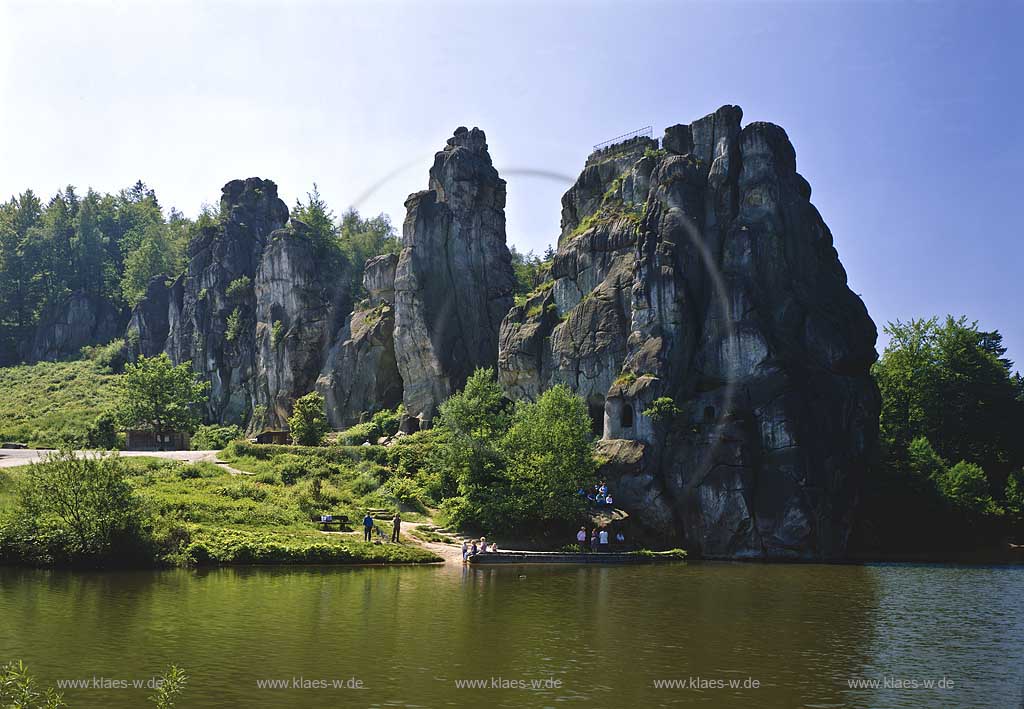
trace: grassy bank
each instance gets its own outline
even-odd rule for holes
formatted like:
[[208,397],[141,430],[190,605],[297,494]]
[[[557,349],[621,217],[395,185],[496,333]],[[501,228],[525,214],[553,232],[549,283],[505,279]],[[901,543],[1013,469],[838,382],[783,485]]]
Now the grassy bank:
[[115,376],[93,360],[83,359],[69,362],[41,362],[37,364],[0,368],[0,437],[0,441],[15,441],[37,448],[56,448],[66,443],[83,439],[88,428],[113,399]]
[[[413,544],[380,544],[361,542],[361,534],[323,534],[310,519],[315,513],[347,513],[354,521],[361,517],[357,504],[386,501],[371,494],[357,495],[352,488],[360,472],[338,466],[318,470],[319,477],[304,476],[287,484],[281,480],[280,472],[268,469],[255,476],[234,475],[211,463],[188,464],[154,458],[132,458],[120,460],[127,470],[127,480],[139,498],[152,524],[153,563],[179,565],[277,563],[342,563],[357,564],[438,562],[437,556]],[[59,547],[42,542],[31,545],[19,538],[11,521],[16,511],[15,487],[19,477],[26,474],[26,468],[12,468],[0,475],[0,553],[7,562],[50,564],[70,563]]]

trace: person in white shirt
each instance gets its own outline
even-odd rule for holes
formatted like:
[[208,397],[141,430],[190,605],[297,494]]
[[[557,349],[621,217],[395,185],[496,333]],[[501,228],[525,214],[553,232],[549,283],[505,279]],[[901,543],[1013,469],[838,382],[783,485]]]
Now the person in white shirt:
[[607,529],[602,528],[599,533],[599,543],[601,551],[607,551],[608,547],[609,537]]
[[579,546],[581,552],[585,551],[585,547],[587,539],[587,535],[585,527],[581,527],[576,536]]

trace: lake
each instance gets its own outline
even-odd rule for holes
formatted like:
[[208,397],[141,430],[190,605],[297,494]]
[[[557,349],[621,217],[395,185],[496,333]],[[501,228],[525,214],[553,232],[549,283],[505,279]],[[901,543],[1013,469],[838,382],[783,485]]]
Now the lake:
[[96,573],[0,568],[0,659],[22,658],[42,682],[87,681],[101,686],[64,690],[71,707],[145,707],[146,682],[172,662],[182,666],[191,678],[178,707],[449,706],[633,706],[884,707],[961,706],[1020,707],[1024,701],[1024,567],[978,567],[935,565],[773,565],[707,562],[633,567],[555,567],[463,568],[458,565],[423,568],[274,567]]

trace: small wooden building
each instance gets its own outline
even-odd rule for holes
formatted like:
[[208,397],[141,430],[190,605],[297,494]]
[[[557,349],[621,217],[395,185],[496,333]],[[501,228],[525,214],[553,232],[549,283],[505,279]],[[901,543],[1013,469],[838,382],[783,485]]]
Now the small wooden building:
[[125,450],[147,451],[186,450],[190,450],[190,434],[185,431],[170,431],[163,433],[159,440],[155,432],[148,430],[127,430]]
[[292,442],[289,431],[283,430],[275,430],[267,429],[253,436],[250,442],[258,444],[265,444],[288,445]]

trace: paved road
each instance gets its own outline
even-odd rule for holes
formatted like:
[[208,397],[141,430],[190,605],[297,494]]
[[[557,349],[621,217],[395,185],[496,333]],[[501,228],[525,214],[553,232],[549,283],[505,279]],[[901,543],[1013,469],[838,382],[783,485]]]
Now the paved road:
[[[217,451],[168,451],[164,452],[142,451],[120,451],[119,456],[137,456],[156,457],[191,462],[206,460],[213,462],[216,458]],[[54,451],[42,449],[0,449],[0,468],[18,466],[41,460],[47,454]]]

